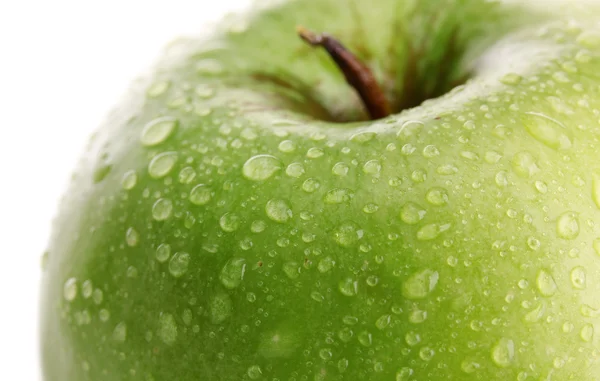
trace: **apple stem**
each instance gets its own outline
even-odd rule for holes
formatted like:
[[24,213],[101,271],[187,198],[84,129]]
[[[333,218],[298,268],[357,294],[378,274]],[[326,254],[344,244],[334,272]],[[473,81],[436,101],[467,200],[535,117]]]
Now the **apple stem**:
[[372,119],[379,119],[391,115],[390,107],[383,91],[377,82],[371,70],[337,40],[328,34],[317,34],[304,28],[299,26],[297,29],[298,35],[311,46],[320,46],[324,48],[345,76],[347,82],[357,91]]

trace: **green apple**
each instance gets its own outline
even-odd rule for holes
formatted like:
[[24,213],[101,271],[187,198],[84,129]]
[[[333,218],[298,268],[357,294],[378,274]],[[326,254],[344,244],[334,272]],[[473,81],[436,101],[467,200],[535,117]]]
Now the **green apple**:
[[[515,380],[600,381],[600,11],[592,5],[543,1],[527,3],[474,0],[295,0],[258,5],[248,14],[227,19],[213,34],[173,42],[151,76],[140,79],[91,140],[61,206],[44,264],[41,328],[43,373],[45,381],[100,381],[369,380],[376,381]],[[334,36],[370,70],[391,108],[391,115],[371,121],[362,101],[324,50],[310,47],[294,31],[299,25]]]

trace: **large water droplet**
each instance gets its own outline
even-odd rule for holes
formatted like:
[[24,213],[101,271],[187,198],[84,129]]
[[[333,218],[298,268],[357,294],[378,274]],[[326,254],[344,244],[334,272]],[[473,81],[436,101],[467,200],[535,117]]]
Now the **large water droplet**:
[[272,220],[279,223],[285,223],[293,217],[293,213],[290,206],[286,201],[279,199],[272,199],[267,202],[265,209],[267,216]]
[[422,347],[419,352],[419,356],[422,360],[426,361],[430,361],[434,356],[435,355],[435,351],[432,348],[428,347]]
[[165,176],[170,173],[174,166],[177,161],[178,157],[177,153],[173,152],[165,152],[155,156],[150,162],[148,166],[148,172],[150,176],[157,179]]
[[159,317],[159,321],[158,336],[164,343],[168,345],[172,345],[176,342],[178,334],[178,328],[174,318],[172,314],[166,313],[161,313]]
[[370,332],[366,331],[363,331],[358,334],[358,340],[360,344],[366,347],[370,347],[372,344],[373,340],[372,335]]
[[245,259],[241,258],[233,258],[228,260],[222,269],[219,278],[224,287],[231,289],[237,288],[241,283],[243,279],[246,268],[246,263]]
[[437,206],[441,206],[447,204],[449,197],[446,189],[438,187],[436,187],[429,190],[426,195],[426,200],[431,204]]
[[201,206],[206,204],[210,201],[212,196],[210,190],[207,186],[203,184],[199,184],[192,189],[190,193],[189,198],[190,202],[196,205]]
[[512,340],[505,338],[501,338],[492,349],[491,356],[492,359],[495,364],[500,367],[503,368],[509,367],[513,362],[515,353],[514,343]]
[[262,377],[262,371],[259,365],[253,365],[248,368],[246,373],[251,380],[257,380]]
[[342,177],[347,175],[349,171],[349,166],[346,164],[342,162],[338,162],[333,166],[332,171],[333,174]]
[[525,322],[530,323],[535,323],[540,321],[544,315],[546,310],[546,303],[542,301],[533,309],[527,313],[524,317]]
[[319,189],[320,187],[320,183],[318,180],[313,178],[309,178],[304,181],[302,187],[303,190],[308,193],[312,193]]
[[571,270],[570,276],[572,285],[575,289],[579,289],[581,290],[586,288],[586,273],[585,268],[581,266],[577,266]]
[[113,330],[112,337],[113,340],[119,342],[124,342],[126,341],[127,333],[127,327],[125,322],[121,322],[117,324]]
[[289,165],[286,169],[286,174],[291,177],[298,178],[302,176],[305,172],[304,166],[300,163],[296,162]]
[[425,217],[426,213],[425,209],[424,209],[417,204],[412,202],[407,202],[402,208],[400,212],[400,217],[403,222],[410,225],[413,225],[421,221]]
[[417,235],[417,240],[423,241],[432,240],[436,238],[442,233],[450,229],[451,225],[449,224],[437,224],[429,224],[424,226],[418,230]]
[[244,163],[242,171],[244,176],[245,177],[250,180],[257,181],[262,181],[268,179],[283,167],[283,163],[276,157],[269,155],[257,155],[249,159]]
[[137,175],[135,171],[131,170],[124,173],[121,183],[124,190],[130,190],[134,188],[137,183]]
[[155,256],[157,260],[158,261],[162,263],[166,262],[169,258],[171,253],[171,249],[170,245],[163,243],[158,246],[156,250]]
[[292,262],[287,262],[283,264],[283,270],[287,277],[291,279],[297,279],[300,275],[301,271],[301,267],[300,266],[297,262],[291,261]]
[[594,326],[591,324],[586,324],[581,328],[580,335],[581,339],[586,342],[590,342],[593,340],[594,334]]
[[422,299],[428,296],[435,288],[439,279],[439,272],[428,269],[424,269],[413,274],[404,282],[402,290],[403,296],[409,299]]
[[173,202],[169,199],[159,198],[154,204],[152,210],[152,215],[155,220],[160,221],[164,221],[170,218],[173,208]]
[[358,282],[351,278],[345,278],[345,279],[339,282],[338,288],[341,293],[346,296],[353,296],[357,294],[358,292]]
[[221,228],[226,232],[233,232],[239,228],[240,220],[240,218],[234,213],[226,213],[220,218],[219,223]]
[[233,309],[233,305],[232,301],[230,297],[227,293],[223,292],[219,292],[210,299],[209,305],[209,311],[210,321],[214,324],[219,324],[221,323],[231,316]]
[[549,297],[554,295],[557,290],[557,286],[555,281],[551,274],[545,270],[540,270],[536,278],[536,284],[538,289],[543,296]]
[[153,120],[145,125],[142,131],[141,136],[141,143],[145,146],[154,146],[159,144],[163,142],[174,132],[178,125],[177,119],[170,117],[162,117]]
[[169,271],[172,276],[177,278],[182,276],[187,272],[190,260],[190,255],[185,252],[178,252],[174,254],[169,263]]
[[351,247],[357,243],[361,239],[364,233],[356,223],[349,221],[343,223],[336,228],[333,233],[333,237],[335,241],[341,246],[346,247]]
[[65,300],[70,302],[74,300],[76,298],[77,294],[77,282],[76,278],[70,278],[64,283],[63,290],[63,296]]
[[348,202],[352,200],[354,196],[354,192],[352,190],[345,188],[337,188],[329,191],[325,194],[324,198],[324,202],[328,204],[339,204]]
[[575,239],[579,234],[580,230],[579,226],[579,222],[577,214],[573,212],[566,212],[559,217],[557,221],[557,230],[558,236],[564,239],[571,240]]
[[335,265],[335,261],[330,257],[329,256],[320,260],[317,266],[318,270],[322,273],[326,273],[330,271]]
[[381,170],[382,166],[378,160],[370,160],[363,165],[363,172],[367,174],[374,175],[378,174]]
[[505,75],[500,79],[501,84],[502,83],[508,85],[515,85],[519,84],[522,80],[522,76],[519,75],[515,73],[509,73]]
[[560,122],[541,113],[529,112],[523,116],[522,121],[527,131],[536,139],[552,149],[561,150],[569,149],[572,145],[572,141],[568,134],[568,130]]

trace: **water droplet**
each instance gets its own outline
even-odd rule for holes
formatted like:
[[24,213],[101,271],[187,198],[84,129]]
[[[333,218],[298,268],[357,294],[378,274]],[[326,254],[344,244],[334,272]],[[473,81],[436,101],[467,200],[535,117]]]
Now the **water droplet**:
[[321,157],[324,155],[324,151],[323,150],[319,148],[313,147],[308,150],[306,156],[307,158],[314,159]]
[[337,366],[338,370],[340,373],[344,373],[347,370],[349,363],[348,359],[344,358],[343,358],[339,360]]
[[139,243],[140,237],[138,232],[132,227],[131,227],[126,231],[126,235],[125,237],[127,245],[131,247],[135,247]]
[[262,377],[262,371],[259,365],[252,365],[247,369],[247,373],[248,377],[252,380],[256,380]]
[[187,272],[190,260],[190,255],[185,252],[178,252],[174,254],[169,263],[169,271],[172,276],[177,278],[182,276]]
[[526,314],[524,318],[525,322],[531,323],[535,323],[540,321],[544,315],[546,310],[546,306],[545,302],[542,301],[533,309]]
[[594,173],[592,179],[592,198],[594,202],[598,209],[600,209],[600,174],[596,173]]
[[429,190],[426,195],[426,200],[431,204],[437,206],[441,206],[447,204],[449,198],[448,195],[447,190],[443,188],[436,187]]
[[566,212],[559,217],[557,221],[557,230],[558,236],[564,239],[571,240],[575,239],[579,234],[580,230],[579,225],[578,215],[573,212]]
[[296,262],[291,261],[293,262],[287,262],[283,264],[283,270],[287,277],[291,279],[296,279],[300,276],[301,270],[301,269],[300,265]]
[[233,305],[232,301],[230,297],[227,293],[219,292],[210,299],[209,306],[209,314],[211,323],[215,324],[219,324],[221,323],[231,316],[233,309]]
[[95,304],[98,305],[102,303],[103,299],[103,291],[100,289],[95,289],[92,294],[92,298]]
[[347,175],[349,171],[349,166],[346,164],[342,162],[338,162],[333,166],[332,171],[334,175],[342,177]]
[[439,279],[439,272],[428,269],[425,269],[415,273],[406,280],[403,285],[403,296],[409,299],[422,299],[428,296],[435,288]]
[[272,199],[267,202],[265,209],[267,216],[272,220],[279,223],[284,223],[293,217],[293,213],[290,206],[286,201],[279,199]]
[[292,356],[302,341],[302,337],[298,333],[287,327],[274,330],[263,335],[258,346],[258,353],[267,359],[282,358],[288,358]]
[[152,214],[153,218],[157,221],[164,221],[170,218],[173,208],[173,202],[169,199],[159,198],[154,204],[152,210]]
[[109,320],[110,318],[110,313],[109,311],[105,309],[101,309],[99,312],[99,319],[103,322],[105,322]]
[[586,342],[591,342],[593,338],[594,334],[594,326],[591,324],[586,324],[581,328],[580,335],[581,339]]
[[501,338],[492,349],[491,355],[492,359],[496,365],[502,368],[508,367],[513,363],[515,351],[514,350],[514,343],[511,339]]
[[372,214],[378,211],[379,207],[377,204],[371,203],[367,203],[363,208],[363,212],[368,214]]
[[378,174],[381,170],[382,166],[378,160],[370,160],[363,165],[363,172],[367,174],[374,175]]
[[128,190],[130,190],[134,188],[137,183],[137,175],[135,171],[134,170],[130,170],[126,172],[125,172],[122,178],[121,184],[122,184],[123,189]]
[[407,224],[412,225],[416,224],[422,220],[426,216],[426,212],[423,208],[416,204],[412,202],[407,202],[402,208],[400,213],[400,217],[403,222]]
[[414,308],[410,313],[408,317],[409,322],[413,324],[418,324],[422,323],[427,319],[428,315],[427,311],[421,310],[417,308]]
[[376,137],[376,132],[364,131],[355,134],[350,137],[350,141],[351,141],[362,144],[366,143],[370,141]]
[[328,204],[338,204],[350,202],[354,198],[354,193],[352,190],[345,188],[337,188],[329,191],[325,194],[324,198],[324,202]]
[[286,174],[291,177],[298,178],[302,176],[305,172],[305,170],[302,164],[300,163],[291,163],[286,169]]
[[358,334],[358,340],[360,344],[366,347],[368,347],[372,345],[372,334],[366,331],[363,331]]
[[512,166],[516,173],[521,176],[526,178],[530,177],[539,172],[539,168],[537,164],[535,159],[531,153],[522,151],[517,153],[513,157],[512,162]]
[[245,259],[241,258],[233,258],[228,260],[222,269],[219,278],[224,287],[229,289],[233,289],[238,287],[241,283],[243,279],[246,268],[246,263]]
[[263,181],[268,179],[283,167],[282,162],[276,157],[269,155],[257,155],[249,159],[244,163],[242,171],[244,176],[248,179],[254,181]]
[[311,299],[312,299],[317,302],[321,303],[322,302],[326,299],[325,298],[320,292],[314,291],[311,294]]
[[379,330],[383,330],[389,326],[391,322],[391,315],[388,314],[380,316],[377,320],[376,319],[375,325]]
[[438,156],[439,156],[440,153],[438,149],[435,145],[427,145],[423,150],[423,156],[427,158],[432,158]]
[[407,121],[402,125],[400,129],[397,133],[398,140],[407,140],[419,133],[424,125],[421,121]]
[[176,342],[178,334],[178,328],[174,318],[172,314],[166,313],[161,313],[159,317],[159,327],[157,332],[158,336],[164,343],[168,345],[172,345]]
[[358,282],[351,278],[345,278],[345,279],[339,282],[338,288],[341,293],[346,296],[353,296],[357,294],[358,292]]
[[192,189],[190,193],[189,198],[190,202],[196,205],[201,206],[206,204],[210,201],[212,196],[210,190],[207,186],[203,184],[199,184]]
[[171,249],[170,245],[163,243],[158,246],[156,250],[155,256],[157,260],[158,261],[162,263],[166,262],[169,258],[170,257]]
[[112,170],[113,165],[107,164],[103,164],[96,168],[93,174],[93,183],[96,184],[102,182],[108,175]]
[[281,152],[288,153],[294,152],[296,149],[296,145],[293,141],[289,140],[285,140],[281,142],[280,143],[278,147],[278,148]]
[[335,261],[330,257],[326,257],[322,259],[318,263],[317,267],[320,273],[326,273],[330,271],[335,265]]
[[176,129],[178,125],[178,120],[174,118],[170,117],[162,117],[153,120],[145,125],[142,131],[141,136],[141,141],[142,145],[147,146],[154,146],[164,142]]
[[463,360],[461,363],[461,370],[466,373],[469,374],[475,373],[477,371],[481,368],[481,365],[475,361],[469,360]]
[[451,164],[440,165],[436,170],[436,172],[441,175],[452,175],[458,173],[458,168],[455,166]]
[[349,325],[354,325],[358,323],[358,318],[354,317],[355,316],[345,315],[342,320],[344,324]]
[[584,267],[580,266],[576,266],[578,267],[573,268],[570,274],[571,281],[572,285],[575,289],[579,289],[581,290],[586,288],[586,273]]
[[76,298],[77,294],[77,282],[76,278],[70,278],[64,283],[63,290],[63,296],[66,301],[70,302],[74,300]]
[[197,174],[196,175],[196,171],[193,168],[188,166],[189,167],[184,167],[179,173],[178,179],[181,184],[188,184],[192,183],[195,179]]
[[420,343],[421,341],[421,336],[417,333],[413,331],[410,331],[406,333],[405,338],[405,342],[410,346],[414,346]]
[[173,152],[165,152],[155,156],[150,162],[148,168],[148,172],[150,176],[157,179],[165,176],[170,173],[174,166],[177,161],[178,157],[177,153]]
[[125,342],[127,335],[127,327],[125,322],[121,322],[117,324],[113,330],[112,337],[113,340],[119,342]]
[[564,150],[569,149],[572,145],[571,139],[568,135],[568,130],[560,122],[541,113],[528,112],[523,116],[522,121],[527,131],[536,139],[550,148],[557,150]]
[[428,347],[422,347],[419,352],[419,356],[422,360],[426,361],[430,361],[434,356],[435,355],[435,351],[432,348]]
[[348,343],[353,338],[354,334],[352,330],[353,329],[347,328],[349,327],[345,327],[338,331],[338,336],[341,341],[345,343]]
[[396,373],[396,377],[395,381],[409,381],[414,372],[413,369],[407,367],[403,367]]
[[309,178],[303,182],[302,188],[305,192],[309,193],[313,193],[314,192],[318,189],[320,188],[320,183],[317,179],[311,178]]
[[505,75],[500,79],[501,84],[502,83],[508,85],[515,85],[519,84],[522,80],[522,76],[519,75],[515,73],[509,73]]
[[336,228],[333,233],[333,238],[339,245],[347,248],[351,247],[357,243],[362,237],[364,233],[356,223],[349,221],[343,223]]
[[167,81],[161,81],[153,84],[149,87],[146,93],[148,97],[153,98],[155,98],[165,93],[168,89],[170,85],[171,84]]
[[417,240],[423,241],[432,240],[436,238],[442,233],[450,229],[451,225],[449,224],[437,224],[428,224],[419,229],[417,233]]
[[536,284],[538,289],[543,296],[549,297],[554,295],[557,290],[557,286],[555,281],[551,274],[545,270],[539,270],[536,280]]

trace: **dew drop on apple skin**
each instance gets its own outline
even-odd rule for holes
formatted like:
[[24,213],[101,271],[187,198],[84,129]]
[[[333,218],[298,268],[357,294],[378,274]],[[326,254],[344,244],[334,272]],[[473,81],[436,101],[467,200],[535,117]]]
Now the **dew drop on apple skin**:
[[495,345],[492,349],[491,355],[492,361],[498,366],[502,368],[506,368],[511,366],[514,360],[515,352],[514,342],[512,340],[505,338],[501,338]]
[[160,198],[154,204],[152,208],[152,216],[154,220],[159,221],[163,221],[167,220],[171,217],[173,208],[173,203],[170,199]]
[[277,199],[273,199],[268,201],[265,207],[265,211],[267,216],[273,221],[280,223],[284,223],[288,221],[293,217],[293,213],[290,206],[285,200]]
[[572,147],[572,141],[568,134],[568,130],[559,121],[539,112],[527,112],[522,118],[522,123],[531,136],[543,144],[555,150],[566,150]]
[[253,365],[248,368],[246,372],[250,380],[256,380],[262,377],[262,371],[259,365]]
[[239,227],[240,221],[240,219],[238,215],[234,213],[224,213],[219,220],[219,224],[222,230],[226,232],[232,232],[236,231]]
[[137,174],[134,170],[130,170],[130,171],[125,172],[122,178],[121,184],[122,184],[123,189],[128,190],[130,190],[134,188],[137,183]]
[[408,202],[401,207],[400,215],[400,219],[405,223],[411,225],[417,224],[419,222],[424,218],[426,214],[426,210],[417,204],[412,202]]
[[151,160],[148,166],[148,172],[150,176],[156,179],[161,178],[169,174],[175,165],[178,159],[177,153],[173,152],[165,152],[157,155]]
[[263,181],[268,179],[274,175],[277,172],[283,168],[283,163],[276,157],[269,155],[258,155],[252,157],[245,162],[242,169],[243,176],[248,179],[254,181]]
[[350,202],[354,197],[354,193],[352,190],[345,188],[336,188],[327,192],[324,196],[323,201],[327,204],[340,204]]
[[580,231],[578,215],[573,212],[567,212],[558,217],[556,228],[558,236],[561,238],[568,240],[573,240],[578,236]]
[[138,245],[140,239],[139,234],[133,227],[130,227],[126,232],[125,239],[128,246],[133,247],[137,246],[137,243]]
[[557,286],[555,281],[552,275],[547,271],[542,269],[538,273],[536,280],[536,284],[539,291],[543,296],[549,297],[554,295],[557,291]]
[[571,285],[572,283],[573,288],[580,290],[582,290],[586,288],[586,273],[585,268],[581,266],[576,266],[578,267],[573,268],[570,273]]
[[586,324],[581,328],[580,333],[580,338],[585,342],[590,342],[593,340],[594,334],[594,326],[591,324]]
[[337,162],[332,168],[332,173],[336,176],[343,177],[347,176],[348,173],[350,168],[347,164],[342,162]]
[[230,289],[234,289],[241,285],[246,269],[246,260],[242,258],[232,258],[226,262],[221,271],[219,277],[221,283],[225,288]]
[[200,206],[207,204],[211,200],[212,196],[210,188],[203,184],[197,184],[190,192],[189,199],[191,203],[195,205]]
[[186,167],[182,168],[178,175],[178,179],[181,184],[191,184],[195,179],[197,175],[196,171],[191,167],[187,166],[189,167]]
[[166,313],[161,313],[159,317],[159,326],[157,334],[160,339],[166,344],[170,346],[176,342],[178,334],[178,328],[174,318],[172,314]]
[[125,322],[121,322],[117,324],[113,330],[112,337],[113,340],[117,342],[125,342],[127,337],[127,327]]
[[76,298],[77,294],[77,282],[76,278],[70,278],[64,283],[63,290],[63,296],[66,301],[70,302],[74,300]]
[[437,285],[439,278],[439,273],[430,269],[425,269],[412,274],[404,283],[402,289],[402,293],[405,298],[413,300],[426,298],[434,289]]
[[348,248],[353,246],[364,236],[364,231],[355,223],[351,221],[346,221],[335,228],[333,232],[333,240],[341,246]]
[[171,246],[168,244],[163,243],[158,246],[155,253],[155,257],[158,262],[163,263],[167,261],[170,257],[171,253]]
[[178,125],[178,120],[172,117],[161,117],[151,121],[144,126],[142,130],[140,140],[143,145],[148,147],[157,145],[162,143],[174,133]]
[[305,170],[302,164],[295,162],[297,163],[292,163],[287,167],[285,172],[289,177],[298,178],[305,174]]
[[185,252],[176,252],[173,256],[169,262],[169,267],[168,265],[169,272],[173,277],[178,278],[184,275],[188,270],[190,259],[190,255]]

